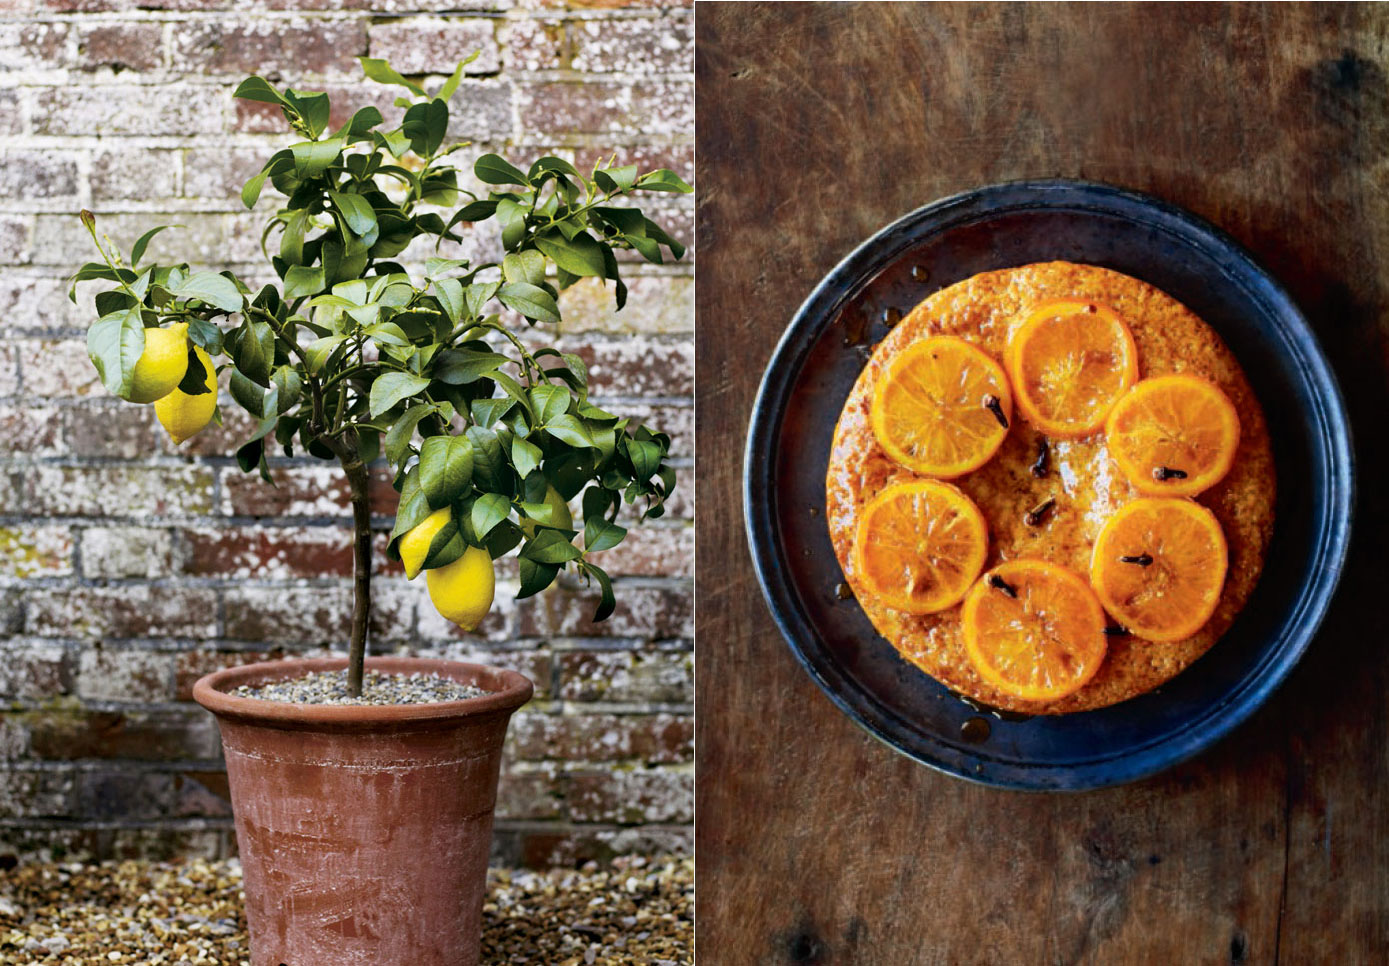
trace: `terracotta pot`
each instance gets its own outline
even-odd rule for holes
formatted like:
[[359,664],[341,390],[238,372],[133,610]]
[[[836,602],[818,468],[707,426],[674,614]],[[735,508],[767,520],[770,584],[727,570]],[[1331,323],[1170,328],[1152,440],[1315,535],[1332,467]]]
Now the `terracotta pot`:
[[509,717],[534,693],[532,683],[519,673],[480,665],[412,658],[369,657],[365,665],[375,671],[436,673],[496,692],[466,701],[394,706],[310,706],[232,697],[233,689],[347,666],[345,659],[292,660],[248,665],[214,672],[194,684],[194,699],[216,715],[223,742],[244,881],[253,966],[472,966],[479,961],[482,907],[501,752]]

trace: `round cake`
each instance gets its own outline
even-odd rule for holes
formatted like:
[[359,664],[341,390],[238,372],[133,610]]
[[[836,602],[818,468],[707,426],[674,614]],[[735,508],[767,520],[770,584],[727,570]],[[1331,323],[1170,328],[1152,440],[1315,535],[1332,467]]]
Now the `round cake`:
[[[869,619],[905,659],[962,696],[998,709],[1035,714],[1057,714],[1104,707],[1149,691],[1186,669],[1222,636],[1249,599],[1260,575],[1273,527],[1276,474],[1264,415],[1238,362],[1219,336],[1191,311],[1155,287],[1132,277],[1094,266],[1053,261],[980,274],[935,293],[909,312],[876,348],[848,398],[835,431],[827,476],[826,522],[846,580]],[[929,613],[914,613],[888,601],[864,578],[854,548],[861,515],[887,488],[927,478],[904,464],[902,452],[887,453],[873,424],[874,392],[923,340],[950,335],[1004,364],[1010,341],[1034,307],[1060,300],[1093,303],[1127,322],[1141,380],[1178,373],[1201,378],[1223,392],[1238,419],[1238,441],[1223,479],[1191,498],[1213,513],[1223,534],[1228,566],[1208,620],[1182,640],[1150,641],[1118,624],[1110,613],[1102,661],[1079,689],[1056,699],[1030,700],[985,681],[966,652],[960,603]],[[984,401],[1007,432],[988,461],[957,476],[941,474],[980,510],[988,531],[984,574],[1013,561],[1043,561],[1089,575],[1095,546],[1105,525],[1123,507],[1145,496],[1120,470],[1104,427],[1081,435],[1040,429],[1037,406],[1006,415],[995,396]],[[995,574],[986,578],[1011,595],[1014,589]],[[1158,480],[1170,471],[1157,467]]]

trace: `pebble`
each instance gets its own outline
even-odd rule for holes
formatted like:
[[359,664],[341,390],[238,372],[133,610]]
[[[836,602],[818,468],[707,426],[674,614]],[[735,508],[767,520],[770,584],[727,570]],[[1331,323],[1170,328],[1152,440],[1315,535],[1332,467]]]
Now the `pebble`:
[[368,670],[364,673],[362,693],[358,698],[348,694],[347,673],[345,669],[341,671],[315,672],[298,678],[270,683],[259,687],[243,686],[229,692],[232,696],[291,703],[322,705],[384,705],[421,704],[463,700],[489,694],[486,690],[439,675],[419,673],[409,674],[382,673]]
[[[195,859],[181,862],[23,863],[0,877],[0,963],[20,962],[37,966],[103,966],[114,963],[148,966],[250,966],[239,862]],[[482,962],[497,966],[546,964],[552,966],[628,966],[633,963],[693,966],[693,902],[694,862],[690,857],[618,857],[606,869],[589,862],[581,870],[490,870],[484,908]]]

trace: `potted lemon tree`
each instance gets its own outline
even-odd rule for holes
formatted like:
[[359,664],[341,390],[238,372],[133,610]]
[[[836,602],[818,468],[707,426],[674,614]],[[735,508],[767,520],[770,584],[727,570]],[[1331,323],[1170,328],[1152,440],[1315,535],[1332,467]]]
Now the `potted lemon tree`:
[[[597,621],[616,606],[611,581],[591,557],[624,539],[624,520],[657,517],[676,480],[667,462],[669,438],[590,402],[585,362],[535,339],[527,330],[560,321],[560,292],[583,277],[611,282],[619,310],[627,299],[615,251],[628,248],[651,262],[683,257],[683,247],[625,199],[641,192],[689,192],[673,172],[601,165],[585,175],[564,159],[544,156],[523,169],[489,153],[472,166],[485,195],[468,192],[449,158],[463,145],[447,143],[449,110],[464,64],[432,95],[379,60],[362,59],[367,77],[403,88],[401,123],[388,129],[379,110],[366,106],[332,129],[327,94],[276,88],[258,76],[242,81],[235,96],[280,107],[297,140],[271,156],[241,195],[254,208],[270,188],[283,196],[264,226],[263,246],[279,282],[253,289],[234,274],[144,262],[154,227],[124,255],[100,234],[90,211],[81,214],[102,257],[81,267],[73,281],[101,280],[87,348],[107,390],[133,403],[148,404],[177,444],[218,419],[218,373],[225,374],[231,399],[255,419],[255,429],[235,453],[241,469],[272,479],[268,458],[275,450],[338,462],[349,485],[353,518],[353,611],[346,657],[255,664],[218,671],[196,683],[195,698],[218,717],[231,787],[255,966],[338,963],[473,963],[477,960],[482,898],[501,748],[510,714],[531,696],[532,684],[514,671],[455,662],[367,655],[372,573],[368,465],[384,459],[401,497],[388,548],[412,580],[423,574],[433,606],[464,629],[475,628],[493,604],[495,559],[516,552],[521,598],[541,592],[567,569],[598,587]],[[501,261],[474,265],[446,249],[480,225],[500,232]]]

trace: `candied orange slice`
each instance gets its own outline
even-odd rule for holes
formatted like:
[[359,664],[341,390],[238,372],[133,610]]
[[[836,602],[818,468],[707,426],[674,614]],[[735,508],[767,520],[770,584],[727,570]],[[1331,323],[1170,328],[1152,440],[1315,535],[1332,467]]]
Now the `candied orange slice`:
[[1004,360],[1021,414],[1043,433],[1060,437],[1080,437],[1097,431],[1116,402],[1138,378],[1138,353],[1127,322],[1110,307],[1094,301],[1064,299],[1044,302],[1032,308],[1010,337]]
[[964,493],[949,484],[930,479],[892,484],[871,500],[860,514],[853,547],[853,561],[857,579],[890,608],[917,614],[932,613],[951,607],[963,597],[983,567],[987,549],[987,524],[980,510]]
[[1000,564],[982,577],[969,592],[962,609],[963,638],[967,657],[982,679],[1007,694],[1025,700],[1055,700],[1076,692],[1091,680],[1103,662],[1107,650],[1104,613],[1092,590],[1080,576],[1060,565],[1033,559],[1020,559]]
[[875,384],[871,406],[871,424],[876,438],[891,458],[918,474],[949,480],[979,468],[995,454],[1006,436],[1012,409],[1011,393],[1005,373],[998,363],[977,347],[957,337],[939,336],[922,339],[894,356]]
[[1189,499],[1142,497],[1121,507],[1104,525],[1093,547],[1090,580],[1104,608],[1133,634],[1151,641],[1164,642],[1179,641],[1194,635],[1212,615],[1221,595],[1227,567],[1227,544],[1220,524],[1211,511]]
[[1194,375],[1176,374],[1142,380],[1112,410],[1106,422],[1107,446],[1121,472],[1139,492],[1152,495],[1193,496],[1213,486],[1225,476],[1233,462],[1240,435],[1239,417],[1231,400],[1215,384]]

